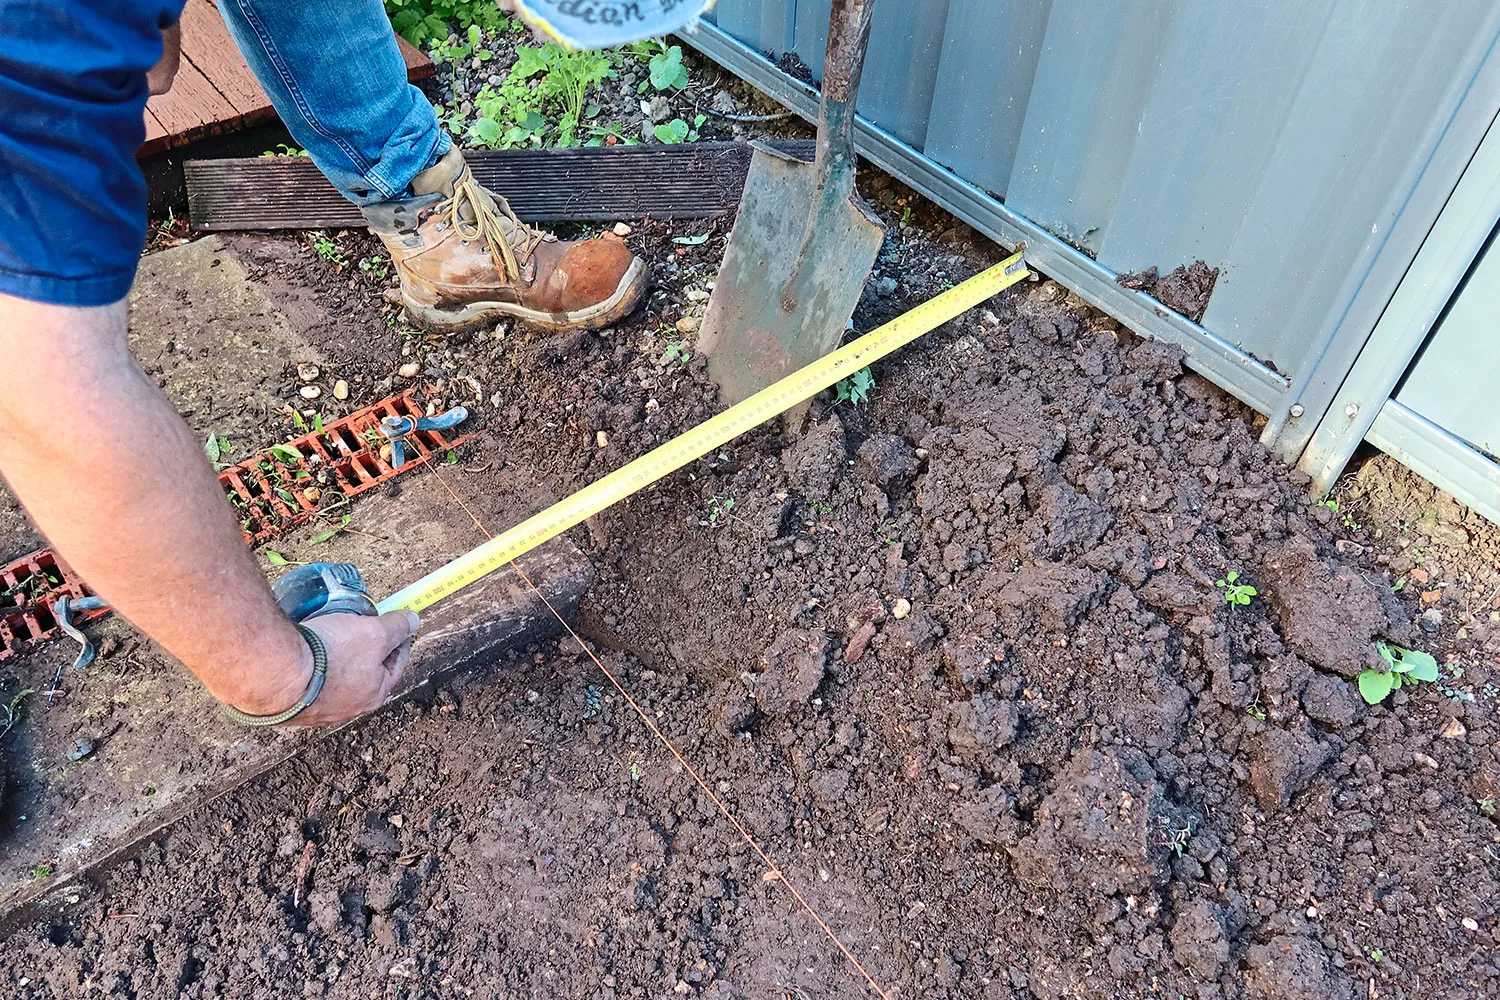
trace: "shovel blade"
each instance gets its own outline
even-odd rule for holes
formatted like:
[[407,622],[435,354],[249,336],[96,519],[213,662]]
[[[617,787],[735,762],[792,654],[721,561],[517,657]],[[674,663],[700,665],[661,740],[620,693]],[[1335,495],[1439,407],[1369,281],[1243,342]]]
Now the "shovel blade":
[[697,343],[726,404],[737,403],[832,350],[840,343],[882,243],[885,231],[854,192],[831,211],[825,210],[804,248],[809,220],[818,209],[818,176],[814,165],[758,146],[754,153],[737,216]]

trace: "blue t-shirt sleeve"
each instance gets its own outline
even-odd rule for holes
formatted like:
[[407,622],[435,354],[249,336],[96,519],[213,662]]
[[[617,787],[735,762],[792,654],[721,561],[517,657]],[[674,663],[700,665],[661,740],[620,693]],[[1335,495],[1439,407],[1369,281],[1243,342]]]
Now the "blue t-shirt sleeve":
[[134,154],[144,140],[144,109],[148,94],[146,74],[162,54],[161,29],[179,18],[184,0],[0,0],[0,292],[36,301],[75,306],[104,305],[127,295],[144,242],[146,188]]

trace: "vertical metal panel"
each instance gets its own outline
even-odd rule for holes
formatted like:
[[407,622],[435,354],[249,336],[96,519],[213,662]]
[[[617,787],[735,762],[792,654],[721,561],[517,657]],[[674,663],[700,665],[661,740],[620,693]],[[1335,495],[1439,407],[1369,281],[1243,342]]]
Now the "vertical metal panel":
[[[877,3],[873,17],[872,32],[865,70],[858,98],[858,109],[867,119],[919,150],[924,145],[949,15],[950,0],[907,0],[895,3]],[[938,115],[946,117],[950,112],[944,108]]]
[[1043,47],[1052,0],[951,0],[925,137],[923,153],[974,184],[1004,199]]
[[1178,3],[1173,0],[1146,0],[1141,5],[1121,4],[1107,0],[1077,0],[1053,5],[1005,197],[1009,205],[1072,244],[1095,253],[1112,216],[1121,180],[1138,136],[1139,122],[1160,62],[1161,49]]
[[1412,367],[1395,398],[1412,411],[1489,454],[1500,454],[1500,409],[1494,405],[1500,393],[1500,251],[1492,239],[1455,300]]
[[794,52],[811,72],[813,80],[821,80],[827,40],[827,32],[832,0],[793,0],[795,8],[795,25]]
[[[884,0],[877,12],[862,108],[862,152],[993,236],[1031,241],[1056,276],[1144,333],[1185,344],[1196,367],[1269,414],[1265,440],[1289,461],[1306,452],[1329,466],[1368,430],[1388,392],[1424,334],[1442,285],[1451,288],[1472,227],[1437,223],[1500,103],[1500,4],[1492,0],[1304,0],[1298,3],[1228,4],[1213,0]],[[1153,265],[1165,271],[1200,258],[1222,271],[1200,327],[1143,296],[1108,286],[1116,274]],[[761,11],[771,3],[792,27],[791,50],[820,77],[830,0],[721,0],[722,11]],[[813,94],[708,31],[702,49],[807,115]],[[1465,345],[1436,339],[1392,413],[1433,418],[1432,372],[1463,363]],[[1452,401],[1428,423],[1442,433],[1496,437],[1495,422]],[[1331,419],[1349,391],[1366,397],[1356,420]],[[760,48],[759,23],[731,33]],[[1404,278],[1410,269],[1428,274],[1420,290]],[[1399,315],[1418,326],[1396,330]]]
[[793,42],[795,0],[718,0],[709,18],[722,29],[758,51],[771,53],[776,59],[792,48]]

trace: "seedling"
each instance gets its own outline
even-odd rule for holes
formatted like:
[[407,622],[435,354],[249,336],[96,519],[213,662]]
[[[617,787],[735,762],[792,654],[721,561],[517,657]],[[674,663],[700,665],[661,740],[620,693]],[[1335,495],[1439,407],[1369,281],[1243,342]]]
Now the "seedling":
[[306,565],[303,562],[289,559],[279,552],[272,550],[267,550],[265,554],[269,564],[273,566],[284,567]]
[[1434,682],[1438,677],[1438,668],[1435,658],[1430,654],[1384,643],[1376,642],[1376,649],[1388,665],[1388,670],[1367,669],[1358,676],[1357,683],[1361,695],[1367,703],[1373,705],[1382,702],[1389,694],[1403,686],[1411,686],[1421,681]]
[[31,874],[34,879],[41,879],[49,877],[54,873],[54,867],[48,863],[39,863],[31,867]]
[[230,446],[228,441],[219,437],[212,430],[206,439],[204,448],[205,454],[213,466],[215,473],[229,467],[231,463],[221,461],[230,452]]
[[1382,961],[1385,956],[1383,949],[1379,948],[1366,948],[1366,954],[1373,963],[1378,964]]
[[709,509],[705,520],[700,522],[704,526],[716,527],[730,516],[736,505],[735,498],[729,494],[717,496],[710,501]]
[[261,155],[263,157],[285,156],[298,157],[306,157],[309,155],[306,150],[283,143],[278,143],[274,148],[263,151]]
[[630,774],[632,782],[639,782],[641,775],[641,771],[637,763],[633,762],[630,765]]
[[1257,700],[1246,710],[1248,715],[1262,722],[1266,721],[1267,717],[1267,713],[1257,697]]
[[689,81],[687,68],[683,63],[683,53],[680,46],[673,45],[649,58],[648,65],[650,86],[659,91],[669,89],[682,90],[688,86]]
[[[272,456],[287,465],[296,465],[301,461],[302,455],[296,448],[288,444],[274,444],[268,449]],[[301,429],[306,429],[305,420]]]
[[345,260],[336,242],[325,234],[319,234],[313,237],[312,244],[319,256],[332,263],[342,265]]
[[1234,569],[1227,573],[1225,577],[1216,581],[1216,586],[1223,591],[1225,602],[1229,604],[1232,610],[1237,607],[1248,606],[1257,594],[1257,589],[1250,585],[1238,583],[1240,573]]
[[1477,801],[1477,806],[1482,815],[1494,819],[1497,815],[1497,808],[1495,796],[1488,796]]
[[325,543],[347,529],[352,519],[351,515],[345,514],[338,525],[320,532],[309,539],[309,544],[315,545]]
[[899,525],[891,521],[886,521],[881,524],[876,532],[876,536],[883,545],[894,545],[900,540]]
[[1324,507],[1333,512],[1337,512],[1339,508],[1339,505],[1337,501],[1332,499],[1325,499],[1317,503],[1316,506]]
[[653,134],[658,141],[664,144],[676,144],[697,141],[699,137],[698,130],[706,120],[706,115],[698,114],[691,126],[681,118],[675,118],[669,122],[658,124],[653,127]]
[[847,378],[841,380],[835,385],[836,402],[847,402],[856,408],[867,402],[871,391],[877,385],[870,370],[867,366]]
[[20,691],[10,699],[8,703],[3,706],[5,714],[4,726],[0,726],[0,737],[6,735],[14,726],[18,720],[18,709],[23,700],[28,696],[35,693],[33,689],[25,688]]
[[386,280],[389,274],[389,258],[379,255],[372,255],[361,258],[359,262],[359,268],[380,280]]
[[668,366],[677,360],[686,363],[691,360],[692,356],[691,352],[686,350],[686,342],[682,343],[671,344],[667,346],[662,355],[659,362],[662,366]]
[[1172,850],[1175,856],[1182,857],[1189,842],[1192,832],[1192,827],[1190,823],[1181,828],[1169,831],[1170,836],[1165,846]]

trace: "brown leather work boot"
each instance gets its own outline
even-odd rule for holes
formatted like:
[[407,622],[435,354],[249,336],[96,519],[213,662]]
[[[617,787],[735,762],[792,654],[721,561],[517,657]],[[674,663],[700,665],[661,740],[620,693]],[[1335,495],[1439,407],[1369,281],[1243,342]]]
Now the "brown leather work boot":
[[505,200],[477,184],[456,146],[436,164],[416,176],[410,186],[412,197],[365,206],[365,219],[387,247],[399,274],[402,300],[411,322],[424,330],[443,332],[481,326],[509,316],[552,329],[605,327],[631,313],[649,286],[645,265],[613,234],[570,243],[520,222]]

